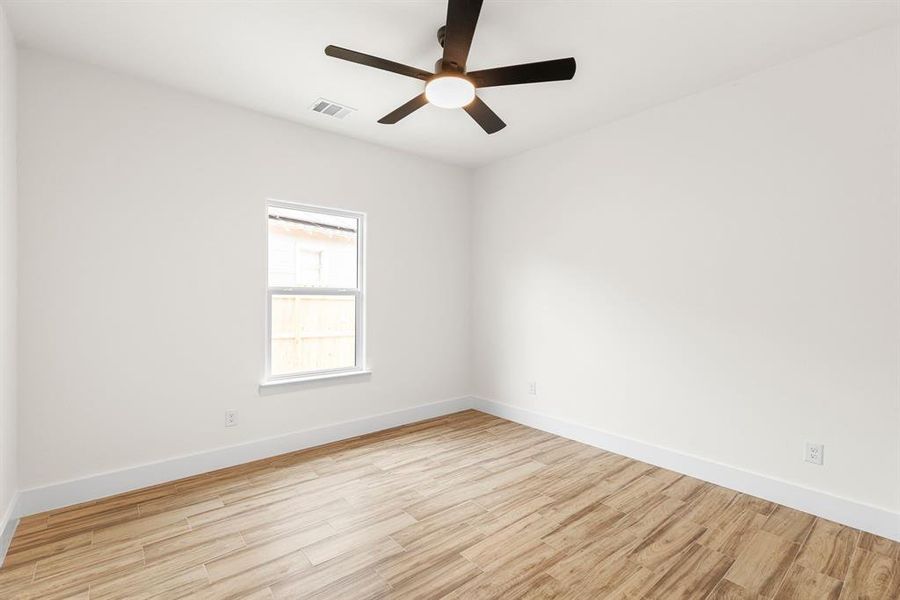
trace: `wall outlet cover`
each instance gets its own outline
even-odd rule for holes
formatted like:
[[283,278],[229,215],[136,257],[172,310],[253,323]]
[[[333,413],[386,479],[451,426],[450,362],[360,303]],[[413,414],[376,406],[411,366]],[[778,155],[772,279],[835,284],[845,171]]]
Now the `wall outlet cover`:
[[805,449],[805,461],[813,464],[820,465],[824,465],[824,445],[820,444],[815,444],[807,442]]

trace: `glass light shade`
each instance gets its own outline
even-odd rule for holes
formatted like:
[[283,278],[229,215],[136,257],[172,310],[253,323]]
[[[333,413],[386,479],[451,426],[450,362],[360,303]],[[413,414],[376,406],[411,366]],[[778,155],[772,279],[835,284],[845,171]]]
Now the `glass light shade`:
[[459,76],[441,76],[430,80],[425,86],[425,94],[429,103],[442,108],[460,108],[472,102],[475,97],[475,86],[468,80]]

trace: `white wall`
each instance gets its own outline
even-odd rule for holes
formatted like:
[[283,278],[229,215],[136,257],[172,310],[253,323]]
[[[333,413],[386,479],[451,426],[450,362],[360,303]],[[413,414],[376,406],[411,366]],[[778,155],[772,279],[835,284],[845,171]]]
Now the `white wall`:
[[[473,226],[473,388],[481,396],[894,511],[900,510],[900,111],[898,88],[900,36],[894,27],[867,35],[727,85],[697,94],[479,170],[476,175]],[[806,440],[825,443],[825,467],[802,462]],[[528,381],[537,381],[538,395],[527,395]]]
[[[900,101],[898,90],[900,35],[895,27],[860,38],[482,169],[471,183],[468,172],[227,106],[134,79],[26,50],[19,53],[19,309],[20,484],[29,488],[467,394],[472,387],[479,395],[893,511],[900,510]],[[369,350],[372,378],[302,387],[262,397],[256,389],[263,369],[266,196],[369,212]],[[805,440],[826,444],[824,468],[800,460]],[[240,410],[239,427],[222,427],[225,408]],[[538,381],[538,396],[527,395],[528,381]]]
[[[466,171],[238,109],[77,63],[20,50],[20,64],[20,470],[23,489],[468,394],[468,273],[470,175]],[[261,397],[257,388],[263,371],[266,225],[264,202],[269,197],[368,212],[368,352],[372,376],[299,388]],[[224,409],[239,409],[239,427],[225,429]]]
[[17,429],[16,424],[17,338],[16,303],[17,289],[17,249],[16,120],[16,46],[2,7],[0,7],[0,534],[5,523],[4,519],[15,495],[17,480]]

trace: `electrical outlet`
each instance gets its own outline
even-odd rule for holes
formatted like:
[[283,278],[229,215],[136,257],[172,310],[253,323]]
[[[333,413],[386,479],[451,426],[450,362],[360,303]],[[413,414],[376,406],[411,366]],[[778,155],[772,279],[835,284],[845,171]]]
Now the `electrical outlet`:
[[814,444],[807,442],[806,444],[805,457],[805,461],[811,463],[818,465],[823,465],[824,461],[824,446],[821,444]]
[[536,382],[529,382],[528,385],[528,394],[531,395],[537,395],[537,393]]
[[237,425],[237,419],[238,415],[237,410],[233,409],[226,409],[225,414],[225,427],[233,427]]

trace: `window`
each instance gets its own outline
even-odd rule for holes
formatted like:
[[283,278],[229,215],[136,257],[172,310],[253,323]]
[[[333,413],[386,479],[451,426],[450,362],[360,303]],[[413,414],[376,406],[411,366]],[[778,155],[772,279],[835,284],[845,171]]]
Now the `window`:
[[365,370],[363,325],[364,307],[363,238],[365,215],[347,211],[271,201],[268,205],[268,267],[266,377],[268,383],[359,372]]

